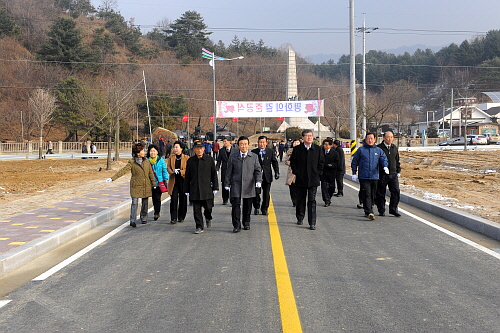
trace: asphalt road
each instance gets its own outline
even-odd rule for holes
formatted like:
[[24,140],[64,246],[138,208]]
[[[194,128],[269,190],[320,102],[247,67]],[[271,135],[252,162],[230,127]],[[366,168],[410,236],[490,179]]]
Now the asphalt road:
[[77,260],[41,281],[30,281],[0,300],[10,302],[0,308],[0,332],[328,332],[500,332],[500,283],[498,276],[500,255],[443,232],[405,213],[400,219],[388,215],[370,222],[356,206],[357,192],[349,187],[345,187],[345,196],[334,200],[330,207],[323,207],[319,192],[317,231],[297,225],[287,188],[282,179],[273,183],[272,198],[275,214],[252,216],[251,230],[233,234],[230,219],[230,207],[221,205],[220,197],[215,202],[213,227],[202,234],[195,236],[191,210],[184,224],[170,225],[168,215],[168,204],[164,206],[161,220],[134,228],[125,227],[103,243]]

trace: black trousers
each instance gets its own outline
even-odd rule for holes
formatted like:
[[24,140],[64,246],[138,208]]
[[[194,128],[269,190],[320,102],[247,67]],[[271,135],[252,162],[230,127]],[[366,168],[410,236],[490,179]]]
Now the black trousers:
[[152,189],[152,199],[154,210],[154,214],[156,215],[160,213],[161,207],[162,193],[159,186],[157,186],[156,189]]
[[[264,180],[263,179],[262,184],[261,194],[256,194],[256,197],[253,198],[253,207],[256,209],[261,209],[262,212],[267,212],[270,202],[270,195],[271,183],[268,182]],[[262,204],[261,201],[261,195],[262,197]]]
[[301,187],[297,186],[297,198],[296,213],[296,217],[298,221],[303,221],[305,216],[306,206],[307,201],[307,205],[308,221],[309,225],[316,225],[316,199],[317,187]]
[[[335,182],[337,186],[337,193],[343,195],[343,190],[344,186],[343,181],[344,177],[344,173],[336,173],[335,176]],[[335,184],[333,184],[333,190],[335,193]]]
[[171,195],[170,210],[171,220],[183,221],[185,219],[187,211],[187,198],[183,190],[183,184],[179,184],[176,182],[173,190]]
[[400,191],[398,179],[397,174],[393,173],[395,174],[383,175],[379,180],[377,186],[377,191],[375,201],[379,213],[385,213],[386,191],[387,186],[390,192],[389,213],[398,213],[398,206],[400,199]]
[[293,182],[290,186],[289,184],[289,191],[291,200],[294,207],[296,207],[297,203],[297,187]]
[[218,157],[219,152],[217,151],[218,152],[213,151],[213,159],[216,161]]
[[230,191],[225,189],[224,184],[225,183],[221,182],[222,187],[221,185],[222,191],[221,189],[222,198],[223,202],[227,202],[229,201]]
[[[250,220],[252,205],[253,198],[249,198],[231,197],[232,211],[231,210],[232,221],[233,227],[240,229],[243,223],[243,227],[250,225]],[[241,209],[241,203],[243,200],[243,209]],[[241,215],[243,215],[242,222],[241,221]]]
[[[214,205],[214,200],[212,199],[208,199],[210,200],[191,200],[191,201],[193,205],[193,214],[196,226],[196,228],[204,229],[204,224],[203,217],[204,215],[206,220],[212,220],[212,209]],[[203,214],[202,216],[202,208],[204,209]]]
[[363,204],[363,208],[366,215],[374,213],[372,207],[375,202],[375,199],[377,190],[377,186],[378,180],[359,179],[360,185],[360,193]]
[[326,180],[322,180],[321,183],[322,198],[325,203],[331,203],[331,198],[333,195],[335,191],[335,180],[332,182],[331,183]]

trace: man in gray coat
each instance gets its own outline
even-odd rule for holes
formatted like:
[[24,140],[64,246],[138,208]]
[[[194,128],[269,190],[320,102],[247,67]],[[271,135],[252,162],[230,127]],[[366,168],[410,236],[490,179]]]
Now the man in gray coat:
[[[249,151],[249,139],[242,135],[238,140],[238,147],[240,151],[230,155],[226,172],[224,183],[225,189],[230,191],[230,200],[232,207],[232,214],[233,233],[241,232],[242,223],[244,230],[250,230],[250,218],[253,199],[256,195],[256,189],[258,192],[261,188],[262,180],[261,168],[258,157],[255,153]],[[241,204],[243,200],[243,212],[241,210]],[[241,216],[243,213],[243,222],[241,223]]]

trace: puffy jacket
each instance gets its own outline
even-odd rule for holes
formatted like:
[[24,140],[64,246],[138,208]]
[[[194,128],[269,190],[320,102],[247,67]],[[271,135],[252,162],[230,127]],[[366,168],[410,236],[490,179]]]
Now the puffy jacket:
[[388,167],[388,162],[387,158],[385,154],[381,148],[375,145],[370,146],[364,142],[363,146],[359,147],[352,159],[351,163],[352,173],[353,175],[357,173],[359,179],[378,180],[379,178],[379,168]]
[[157,178],[157,183],[160,182],[166,182],[169,178],[165,160],[159,156],[157,157],[157,161],[154,165],[151,160],[150,158],[149,160],[156,175],[155,179]]

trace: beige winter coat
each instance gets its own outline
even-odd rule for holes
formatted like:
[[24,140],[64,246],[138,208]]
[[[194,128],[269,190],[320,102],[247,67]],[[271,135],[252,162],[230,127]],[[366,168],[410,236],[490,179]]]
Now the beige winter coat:
[[130,196],[133,198],[144,198],[152,196],[152,188],[157,186],[150,162],[146,159],[143,160],[142,165],[139,165],[134,159],[130,159],[126,165],[113,176],[111,177],[113,181],[126,174],[131,171],[132,175],[130,181]]
[[285,159],[285,165],[287,165],[288,166],[286,182],[286,185],[290,185],[294,183],[295,183],[295,179],[296,177],[292,172],[290,165],[290,159],[293,149],[294,148],[292,148],[288,150],[287,155]]

